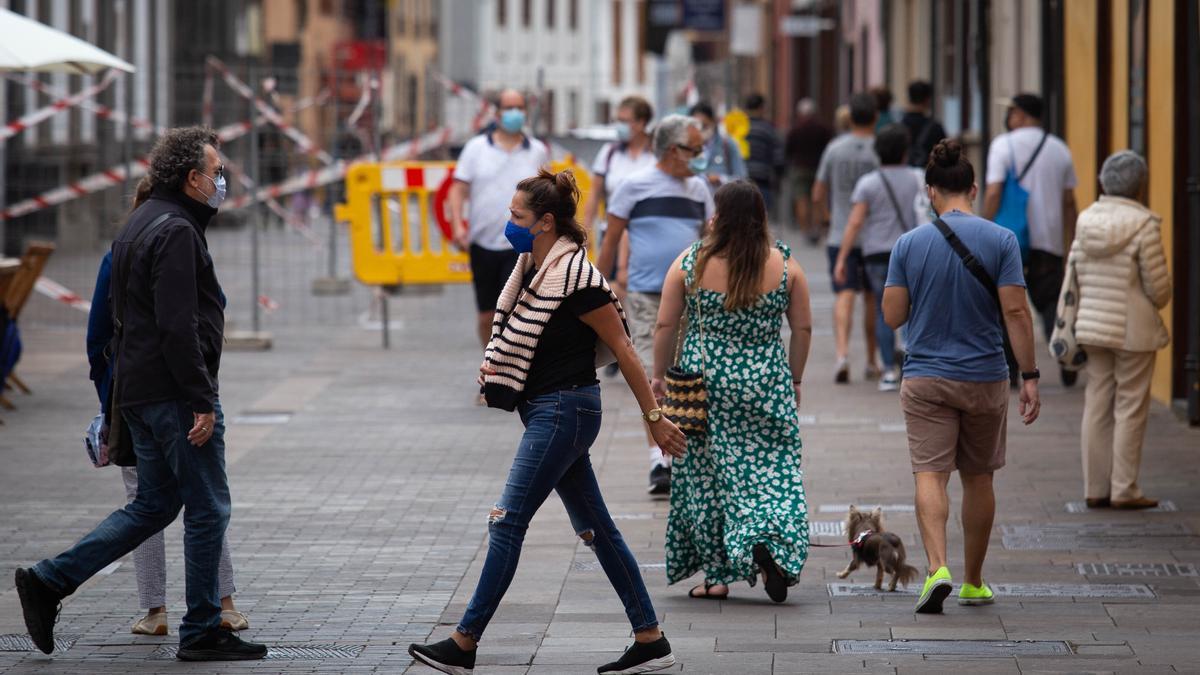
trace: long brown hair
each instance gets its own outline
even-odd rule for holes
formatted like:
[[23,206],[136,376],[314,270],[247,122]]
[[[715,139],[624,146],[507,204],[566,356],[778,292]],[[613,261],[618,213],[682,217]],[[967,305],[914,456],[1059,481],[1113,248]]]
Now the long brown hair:
[[708,260],[713,257],[725,257],[728,267],[728,280],[725,304],[727,310],[733,311],[754,305],[759,299],[764,268],[770,251],[770,236],[764,199],[758,188],[747,180],[737,180],[722,186],[714,195],[716,216],[711,227],[705,235],[697,255],[693,284],[694,288],[698,286]]
[[527,207],[534,213],[535,221],[548,213],[554,216],[557,235],[568,237],[577,244],[584,245],[587,240],[587,232],[576,218],[577,209],[580,193],[572,171],[568,169],[555,173],[543,168],[536,175],[522,180],[517,186],[518,191],[525,193]]
[[149,175],[144,175],[136,185],[130,210],[130,214],[143,204],[150,196],[153,188],[153,182]]

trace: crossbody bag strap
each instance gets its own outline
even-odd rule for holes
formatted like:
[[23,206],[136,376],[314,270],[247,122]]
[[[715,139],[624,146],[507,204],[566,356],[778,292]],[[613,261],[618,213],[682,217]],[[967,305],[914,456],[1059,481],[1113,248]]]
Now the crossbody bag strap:
[[889,182],[881,169],[878,169],[877,171],[891,203],[901,224],[903,230],[906,232],[912,229],[908,226],[907,219],[903,216],[903,211],[899,203]]
[[1040,141],[1025,167],[1018,176],[1018,182],[1024,179],[1042,150],[1049,136],[1049,132],[1045,131]]
[[113,276],[110,288],[110,292],[112,299],[112,307],[114,335],[119,335],[123,328],[124,313],[125,307],[124,288],[130,274],[134,256],[151,233],[169,218],[178,214],[169,212],[160,215],[138,234],[129,248],[121,267],[113,269]]
[[982,264],[966,246],[957,235],[941,217],[937,217],[934,221],[935,225],[972,275],[983,285],[996,304],[997,310],[1001,308],[997,285],[985,269]]

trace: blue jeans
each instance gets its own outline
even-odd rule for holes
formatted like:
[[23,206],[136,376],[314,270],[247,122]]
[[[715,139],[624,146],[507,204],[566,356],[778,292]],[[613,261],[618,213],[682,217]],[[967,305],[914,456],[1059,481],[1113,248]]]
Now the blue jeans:
[[195,423],[191,409],[181,400],[143,405],[122,410],[137,456],[138,489],[136,498],[122,509],[114,512],[71,548],[52,559],[43,560],[32,569],[40,580],[66,597],[97,572],[136,548],[139,544],[174,521],[180,510],[184,509],[184,546],[186,569],[186,602],[188,609],[179,628],[180,644],[184,646],[220,625],[220,603],[218,573],[222,544],[230,513],[230,497],[226,475],[223,436],[225,428],[221,405],[215,406],[216,422],[212,438],[199,449],[189,443],[186,436]]
[[636,561],[607,511],[591,464],[589,450],[600,430],[601,404],[598,384],[565,390],[529,399],[517,407],[526,429],[511,468],[501,500],[489,517],[489,547],[481,578],[457,631],[479,640],[513,579],[529,522],[553,489],[558,492],[577,534],[594,550],[602,567],[621,600],[635,632],[656,626],[658,622]]
[[888,273],[889,263],[885,260],[867,258],[865,262],[865,275],[870,289],[875,296],[876,310],[875,333],[882,364],[884,371],[894,368],[896,364],[895,345],[895,331],[884,321],[882,307],[883,293]]

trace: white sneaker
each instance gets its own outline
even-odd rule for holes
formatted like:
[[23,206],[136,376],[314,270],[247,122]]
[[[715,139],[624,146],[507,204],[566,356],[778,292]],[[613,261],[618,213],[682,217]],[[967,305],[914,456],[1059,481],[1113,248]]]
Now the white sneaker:
[[900,375],[893,369],[886,372],[880,379],[878,386],[878,390],[882,392],[890,392],[899,390],[901,381]]
[[163,636],[168,635],[168,622],[167,613],[165,612],[149,613],[134,623],[131,630],[132,634]]

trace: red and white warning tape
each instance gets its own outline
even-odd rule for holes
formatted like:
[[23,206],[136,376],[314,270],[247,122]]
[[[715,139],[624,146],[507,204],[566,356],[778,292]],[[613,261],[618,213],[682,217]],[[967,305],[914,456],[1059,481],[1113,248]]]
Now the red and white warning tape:
[[373,77],[362,87],[362,93],[358,102],[346,120],[346,125],[352,127],[356,125],[369,106],[375,93],[379,88],[379,81]]
[[68,108],[78,105],[85,100],[93,97],[111,85],[119,71],[109,69],[100,81],[69,96],[60,98],[51,104],[19,118],[0,127],[0,145],[4,145],[8,139],[24,130],[37,124]]
[[322,163],[329,164],[333,163],[333,158],[304,134],[285,120],[275,108],[257,96],[251,88],[230,72],[223,62],[211,55],[207,60],[209,67],[215,69],[229,87],[245,99],[252,102],[255,108],[292,141],[304,152],[319,159]]
[[90,302],[84,299],[60,284],[42,275],[37,281],[35,285],[35,290],[40,293],[78,310],[89,313],[91,306]]

